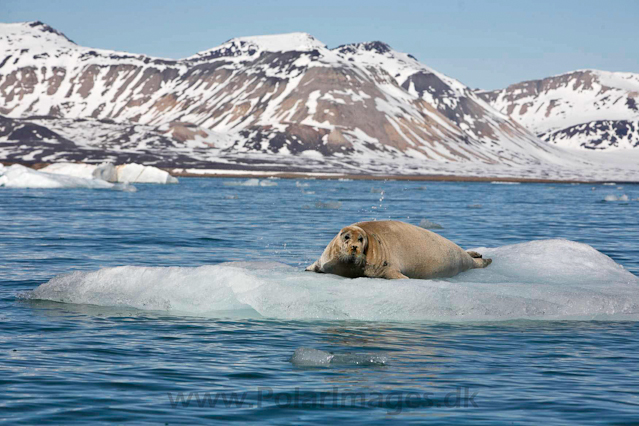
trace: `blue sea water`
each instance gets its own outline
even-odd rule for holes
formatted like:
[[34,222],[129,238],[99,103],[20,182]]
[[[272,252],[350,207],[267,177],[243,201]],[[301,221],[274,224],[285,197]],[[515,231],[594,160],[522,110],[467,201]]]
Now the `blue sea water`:
[[[639,186],[570,185],[376,181],[271,180],[274,186],[246,186],[244,179],[182,179],[178,185],[138,185],[138,191],[0,189],[0,422],[7,424],[87,424],[110,423],[164,424],[227,424],[233,421],[274,424],[381,423],[391,420],[405,423],[566,424],[639,422],[639,323],[634,280],[639,273]],[[358,221],[390,219],[418,224],[424,219],[443,226],[435,231],[464,247],[497,247],[493,271],[470,271],[462,278],[433,283],[413,281],[346,280],[299,272],[314,260],[342,226]],[[507,248],[503,246],[557,238],[588,244],[603,254],[585,251],[583,265],[578,257],[580,247],[562,241]],[[606,255],[625,268],[607,265],[599,276],[596,269]],[[437,311],[441,320],[427,320],[421,305]],[[519,271],[527,275],[520,287],[508,286]],[[603,201],[607,195],[625,195],[629,201]],[[507,258],[509,252],[521,253],[521,257]]]

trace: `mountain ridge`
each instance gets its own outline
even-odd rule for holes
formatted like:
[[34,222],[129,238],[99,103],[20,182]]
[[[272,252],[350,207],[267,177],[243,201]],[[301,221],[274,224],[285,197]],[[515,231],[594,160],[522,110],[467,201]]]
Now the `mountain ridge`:
[[41,133],[28,133],[33,140],[12,140],[13,130],[0,137],[0,156],[37,161],[98,161],[101,154],[108,159],[119,158],[122,152],[155,158],[151,164],[197,167],[213,164],[272,164],[295,164],[300,167],[321,165],[397,173],[413,173],[464,164],[474,167],[514,167],[530,173],[545,173],[554,167],[583,164],[558,148],[543,142],[507,115],[494,109],[484,98],[460,82],[419,62],[414,56],[396,51],[384,42],[349,43],[330,49],[307,33],[233,38],[221,45],[178,60],[83,47],[72,42],[63,34],[42,23],[0,24],[0,51],[7,55],[0,66],[0,113],[13,122],[6,126],[44,126],[76,146],[54,153]]
[[581,69],[542,79],[525,81],[511,85],[504,89],[477,92],[477,94],[497,109],[510,116],[542,139],[562,147],[593,150],[612,149],[630,149],[639,147],[639,138],[636,133],[637,125],[639,121],[639,73],[613,72],[590,69]]

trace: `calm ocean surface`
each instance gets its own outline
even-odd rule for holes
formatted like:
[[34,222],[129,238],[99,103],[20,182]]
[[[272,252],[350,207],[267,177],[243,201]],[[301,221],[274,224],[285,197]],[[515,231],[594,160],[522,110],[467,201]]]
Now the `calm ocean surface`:
[[[181,179],[178,185],[137,185],[136,193],[101,190],[42,190],[0,189],[0,424],[84,424],[133,422],[139,424],[227,424],[232,421],[278,424],[378,423],[393,420],[405,423],[566,424],[639,422],[639,321],[605,320],[594,314],[616,301],[589,290],[578,309],[598,320],[569,320],[546,317],[548,302],[495,296],[494,309],[508,313],[504,321],[421,321],[407,283],[342,280],[297,272],[318,258],[326,244],[344,225],[363,220],[397,219],[417,224],[424,218],[444,227],[435,231],[465,248],[496,247],[556,237],[588,244],[639,276],[639,185],[618,186],[371,181],[269,180],[276,186],[245,186],[246,179]],[[128,265],[143,267],[197,267],[244,261],[219,269],[109,269],[102,275],[73,274],[41,300],[28,293],[58,275]],[[545,264],[570,266],[560,252],[532,267],[543,286]],[[448,314],[459,317],[478,308],[471,301],[450,303]],[[618,294],[626,313],[633,312],[632,296]],[[603,201],[607,195],[625,195],[629,201]],[[572,292],[578,297],[582,278],[577,274]],[[264,262],[284,263],[263,272]],[[523,311],[537,319],[513,319]],[[595,283],[607,287],[606,275]],[[338,293],[341,282],[350,293]],[[517,269],[520,259],[507,266]]]

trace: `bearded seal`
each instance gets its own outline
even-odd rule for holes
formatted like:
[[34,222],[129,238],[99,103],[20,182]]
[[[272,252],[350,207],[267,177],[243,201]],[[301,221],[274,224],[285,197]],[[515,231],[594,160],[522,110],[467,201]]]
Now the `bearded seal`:
[[334,274],[350,278],[364,277],[394,279],[404,279],[408,278],[427,279],[451,277],[459,273],[470,269],[487,267],[493,260],[483,259],[481,254],[471,251],[467,252],[451,241],[435,233],[407,223],[391,220],[360,222],[343,228],[328,245],[318,260],[308,267],[306,271]]

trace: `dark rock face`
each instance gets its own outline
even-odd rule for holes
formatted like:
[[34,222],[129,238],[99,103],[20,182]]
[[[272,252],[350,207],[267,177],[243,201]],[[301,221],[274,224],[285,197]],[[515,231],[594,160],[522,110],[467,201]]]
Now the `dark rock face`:
[[62,37],[68,41],[75,44],[74,42],[67,37],[63,33],[58,31],[54,29],[48,25],[40,21],[35,21],[27,24],[30,28],[35,28],[42,32],[54,34],[58,36]]
[[581,140],[580,146],[590,150],[602,150],[613,147],[616,148],[623,144],[635,148],[639,147],[639,121],[634,121],[620,120],[616,121],[610,120],[600,120],[573,126],[553,132],[539,135],[539,137],[549,142],[557,144],[563,139],[569,139],[577,137]]
[[343,54],[348,53],[355,53],[359,50],[371,51],[382,55],[391,52],[391,47],[387,44],[380,41],[375,41],[371,42],[357,43],[341,45],[334,49],[335,50]]
[[424,92],[427,92],[431,95],[436,98],[444,96],[453,96],[454,93],[450,87],[450,86],[443,82],[439,77],[432,73],[422,72],[417,72],[409,77],[401,86],[408,91],[412,84],[414,88],[420,96],[423,96]]

